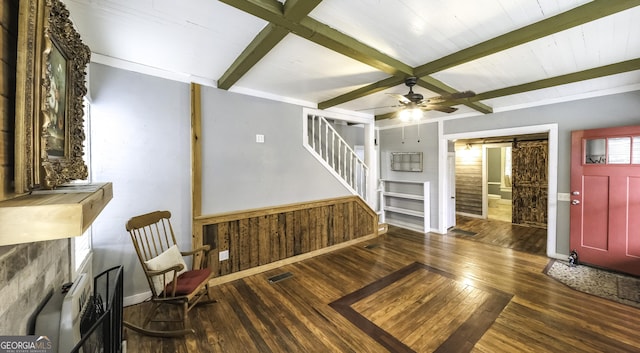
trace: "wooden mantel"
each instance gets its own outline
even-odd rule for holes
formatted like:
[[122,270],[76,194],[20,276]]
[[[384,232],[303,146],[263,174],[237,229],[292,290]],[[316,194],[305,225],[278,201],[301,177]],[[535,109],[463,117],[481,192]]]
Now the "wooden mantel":
[[63,185],[53,190],[34,191],[30,194],[6,200],[0,202],[0,245],[8,245],[39,241],[74,237],[82,235],[113,197],[112,183],[95,183],[93,184],[75,184]]

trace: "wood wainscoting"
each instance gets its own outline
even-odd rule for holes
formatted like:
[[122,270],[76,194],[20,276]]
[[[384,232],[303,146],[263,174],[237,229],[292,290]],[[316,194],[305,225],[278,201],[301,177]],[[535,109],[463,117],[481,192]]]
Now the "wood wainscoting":
[[[358,195],[345,197],[221,214],[196,217],[194,221],[194,247],[206,244],[211,245],[209,264],[216,277],[215,282],[222,283],[320,254],[377,236],[378,226],[378,216]],[[219,261],[219,254],[228,250],[228,259]]]

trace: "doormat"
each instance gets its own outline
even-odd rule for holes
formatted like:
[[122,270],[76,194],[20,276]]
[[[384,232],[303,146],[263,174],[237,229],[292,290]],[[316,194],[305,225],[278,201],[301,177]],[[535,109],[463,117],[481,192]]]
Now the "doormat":
[[563,261],[551,260],[543,272],[558,281],[568,286],[573,289],[628,305],[640,308],[640,278],[632,276],[608,271],[588,266],[582,265],[573,266],[568,263]]
[[474,236],[478,234],[476,232],[468,231],[456,228],[452,228],[451,231],[452,232],[463,235],[470,236]]

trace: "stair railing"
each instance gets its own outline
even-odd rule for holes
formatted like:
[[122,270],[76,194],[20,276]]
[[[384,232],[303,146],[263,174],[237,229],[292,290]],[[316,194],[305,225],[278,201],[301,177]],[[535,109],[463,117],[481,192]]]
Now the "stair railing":
[[313,114],[308,114],[306,121],[306,132],[305,147],[315,155],[325,166],[330,171],[354,194],[359,196],[367,202],[367,176],[369,172],[367,165],[360,159],[356,153],[334,128],[328,120],[321,116]]

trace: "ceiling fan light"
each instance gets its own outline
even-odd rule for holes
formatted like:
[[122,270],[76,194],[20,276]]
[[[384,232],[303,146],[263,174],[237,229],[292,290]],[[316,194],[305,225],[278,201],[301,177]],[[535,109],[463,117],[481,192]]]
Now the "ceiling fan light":
[[399,115],[399,119],[404,122],[410,121],[412,117],[411,111],[407,109],[403,109],[398,113]]
[[417,108],[414,108],[410,109],[404,109],[399,112],[399,119],[404,122],[413,121],[417,121],[421,119],[423,115],[423,113],[421,109]]
[[423,114],[422,110],[418,108],[416,108],[410,110],[411,118],[411,120],[416,121],[420,120],[422,118]]

